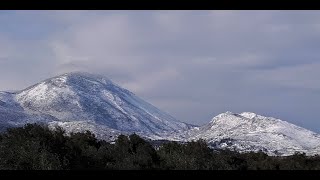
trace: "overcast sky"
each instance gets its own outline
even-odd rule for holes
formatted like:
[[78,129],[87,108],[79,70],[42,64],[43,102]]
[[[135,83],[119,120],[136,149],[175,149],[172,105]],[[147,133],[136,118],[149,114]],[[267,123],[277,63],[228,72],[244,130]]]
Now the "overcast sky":
[[245,111],[255,112],[262,115],[276,117],[320,133],[320,120],[318,116],[320,97],[320,11],[0,11],[0,90],[14,90],[21,89],[52,76],[71,71],[85,71],[105,75],[118,84],[128,89],[152,104],[170,114],[178,120],[200,125],[209,122],[215,115],[227,111],[238,113]]

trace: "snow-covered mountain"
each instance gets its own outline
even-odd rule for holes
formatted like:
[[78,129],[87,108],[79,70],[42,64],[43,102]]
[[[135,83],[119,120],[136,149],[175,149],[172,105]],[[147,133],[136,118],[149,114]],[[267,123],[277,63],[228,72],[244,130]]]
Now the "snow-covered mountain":
[[36,122],[47,123],[52,127],[56,125],[62,126],[68,131],[81,131],[85,129],[91,130],[99,137],[103,138],[108,137],[113,137],[121,133],[127,134],[134,133],[153,139],[162,139],[175,133],[177,133],[190,129],[191,125],[175,120],[174,118],[141,99],[129,91],[120,87],[107,78],[103,76],[80,72],[74,72],[65,74],[45,80],[24,90],[10,93],[8,92],[0,92],[0,124],[2,127],[13,126],[18,126],[23,124]]
[[201,127],[196,127],[184,134],[184,138],[188,141],[200,139],[206,140],[213,148],[227,148],[236,150],[241,152],[246,151],[257,151],[261,150],[271,155],[289,155],[293,154],[297,151],[306,153],[307,155],[320,154],[320,135],[308,130],[278,119],[259,115],[249,112],[245,112],[238,114],[230,112],[226,112],[216,116],[207,124]]
[[45,80],[21,91],[9,92],[0,92],[0,131],[8,127],[20,126],[29,123],[40,123],[49,124],[50,127],[61,126],[68,132],[79,132],[87,130],[91,131],[100,139],[113,140],[120,134],[130,134],[135,133],[147,138],[154,140],[162,140],[189,141],[203,139],[207,141],[212,148],[227,148],[239,151],[257,151],[261,150],[271,155],[290,155],[297,151],[304,152],[309,155],[320,154],[320,135],[305,129],[281,120],[275,118],[258,115],[254,113],[246,112],[238,114],[230,112],[222,113],[215,117],[206,125],[199,127],[180,122],[148,103],[138,97],[131,92],[117,85],[107,78],[103,76],[80,72],[74,72],[65,74]]

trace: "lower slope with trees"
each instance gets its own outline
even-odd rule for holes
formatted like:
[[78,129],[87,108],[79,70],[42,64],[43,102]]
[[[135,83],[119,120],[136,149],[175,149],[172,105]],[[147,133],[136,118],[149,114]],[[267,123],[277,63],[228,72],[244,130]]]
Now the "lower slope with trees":
[[262,152],[239,153],[227,150],[220,150],[218,151],[210,149],[205,142],[201,140],[182,144],[175,142],[166,142],[156,147],[149,142],[141,138],[135,134],[128,136],[120,135],[114,143],[110,143],[105,141],[96,139],[94,135],[88,131],[84,133],[73,133],[67,136],[61,128],[52,130],[43,125],[33,124],[28,124],[23,127],[9,129],[0,135],[0,170],[69,170],[78,169],[123,170],[229,170],[320,170],[320,156],[306,156],[305,154],[297,153],[291,156],[282,157],[278,156],[269,156]]

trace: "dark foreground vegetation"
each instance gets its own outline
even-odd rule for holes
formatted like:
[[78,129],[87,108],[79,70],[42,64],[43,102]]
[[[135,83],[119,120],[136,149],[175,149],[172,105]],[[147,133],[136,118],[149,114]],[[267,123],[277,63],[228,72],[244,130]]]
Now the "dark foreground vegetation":
[[201,141],[180,144],[173,142],[166,143],[155,149],[152,145],[135,134],[128,137],[123,135],[119,136],[114,145],[97,139],[90,132],[82,133],[74,133],[67,137],[62,129],[51,130],[47,127],[34,124],[29,124],[23,127],[10,129],[0,135],[0,169],[5,170],[38,170],[103,169],[110,170],[114,169],[121,170],[127,169],[132,170],[147,169],[176,170],[180,169],[185,170],[259,170],[267,169],[276,170],[293,170],[297,169],[320,170],[320,156],[307,157],[303,154],[297,154],[286,157],[271,157],[261,152],[240,154],[240,153],[225,150],[219,151],[214,151],[208,148],[205,142]]

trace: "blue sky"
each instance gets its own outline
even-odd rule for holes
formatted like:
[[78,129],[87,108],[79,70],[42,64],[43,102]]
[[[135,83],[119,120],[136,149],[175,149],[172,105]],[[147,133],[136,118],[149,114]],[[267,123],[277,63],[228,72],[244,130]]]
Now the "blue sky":
[[21,89],[52,76],[71,71],[84,71],[106,75],[115,82],[130,90],[144,99],[182,121],[201,125],[211,120],[213,116],[226,111],[237,112],[250,111],[263,115],[276,117],[320,133],[320,121],[317,115],[320,99],[320,11],[0,11],[0,90]]

